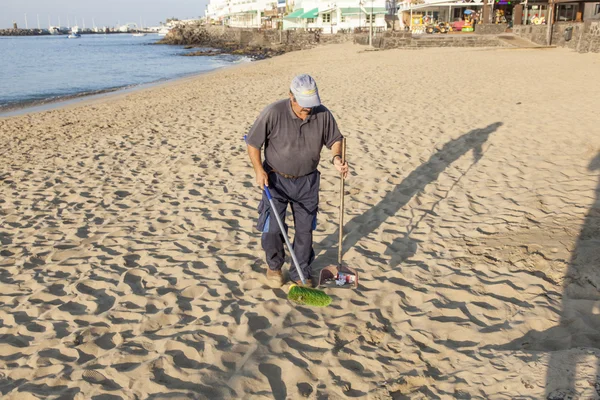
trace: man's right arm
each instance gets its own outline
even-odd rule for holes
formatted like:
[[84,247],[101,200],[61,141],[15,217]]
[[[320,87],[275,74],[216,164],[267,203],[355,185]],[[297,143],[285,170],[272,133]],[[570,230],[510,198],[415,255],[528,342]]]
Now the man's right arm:
[[261,150],[256,148],[251,145],[247,146],[249,156],[255,172],[257,185],[262,189],[269,185],[268,180],[268,175],[264,169],[262,164],[261,157]]
[[247,145],[247,149],[256,177],[257,184],[262,190],[264,186],[268,186],[268,176],[263,167],[261,157],[261,150],[265,144],[270,130],[270,108],[268,107],[262,111],[249,131],[246,139]]

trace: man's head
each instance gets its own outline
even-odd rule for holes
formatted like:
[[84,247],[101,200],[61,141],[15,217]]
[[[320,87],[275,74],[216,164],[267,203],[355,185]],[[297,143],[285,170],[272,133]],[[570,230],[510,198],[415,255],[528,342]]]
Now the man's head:
[[321,103],[316,83],[312,77],[306,74],[302,74],[295,77],[292,81],[290,87],[290,91],[292,99],[299,107],[307,109],[319,106]]

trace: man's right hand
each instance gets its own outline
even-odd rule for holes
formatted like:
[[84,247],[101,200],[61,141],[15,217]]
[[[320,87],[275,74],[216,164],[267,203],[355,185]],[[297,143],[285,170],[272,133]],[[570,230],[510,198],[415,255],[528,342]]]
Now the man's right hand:
[[260,170],[255,170],[256,176],[256,182],[260,189],[263,190],[265,186],[269,187],[268,175],[265,170],[261,168]]

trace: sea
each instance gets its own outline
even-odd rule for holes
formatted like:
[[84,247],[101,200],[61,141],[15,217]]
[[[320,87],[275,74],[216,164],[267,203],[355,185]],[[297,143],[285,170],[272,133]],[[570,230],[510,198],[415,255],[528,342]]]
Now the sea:
[[77,39],[68,39],[66,35],[15,37],[0,37],[0,115],[7,115],[16,111],[52,103],[119,90],[133,88],[172,79],[203,73],[238,63],[250,61],[247,57],[228,55],[183,57],[184,53],[200,49],[187,49],[183,46],[155,45],[161,38],[156,34],[148,34],[142,37],[135,37],[131,34],[86,34]]

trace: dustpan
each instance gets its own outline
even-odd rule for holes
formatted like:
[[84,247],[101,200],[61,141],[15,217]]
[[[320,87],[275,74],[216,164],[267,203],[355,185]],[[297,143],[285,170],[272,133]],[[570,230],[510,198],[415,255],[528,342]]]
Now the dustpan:
[[[338,261],[337,265],[331,265],[324,268],[320,271],[318,286],[342,288],[358,288],[359,277],[358,276],[358,272],[353,268],[343,265],[342,260],[343,253],[342,250],[343,230],[345,179],[343,174],[341,174],[340,193],[339,231],[338,244]],[[346,139],[344,138],[342,142],[342,163],[345,163],[346,155]],[[342,285],[342,277],[344,281]]]

